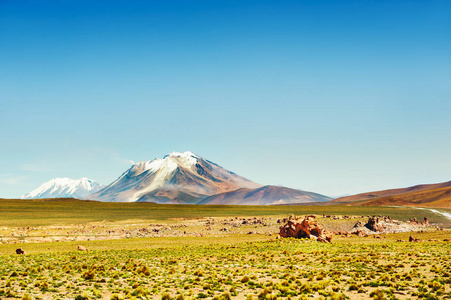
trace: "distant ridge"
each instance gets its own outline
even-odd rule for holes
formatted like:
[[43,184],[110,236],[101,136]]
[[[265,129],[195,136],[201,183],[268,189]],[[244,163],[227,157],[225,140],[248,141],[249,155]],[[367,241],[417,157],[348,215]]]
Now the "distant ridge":
[[418,185],[406,188],[388,190],[366,193],[335,199],[331,201],[331,204],[344,204],[353,205],[376,206],[390,205],[401,206],[420,206],[440,208],[451,208],[451,181],[442,183],[432,184]]
[[367,200],[362,202],[354,202],[357,204],[367,206],[381,206],[385,205],[408,206],[420,206],[424,207],[445,208],[451,208],[451,187],[444,187],[436,189],[425,190],[418,192],[413,192],[395,195],[393,196],[383,197],[371,200]]
[[240,189],[235,191],[223,193],[211,196],[198,203],[201,204],[213,204],[236,205],[298,205],[304,203],[311,203],[326,202],[332,199],[326,196],[315,193],[298,190],[284,187],[267,185],[256,189]]
[[341,203],[349,203],[366,200],[374,199],[384,197],[393,196],[406,193],[414,192],[418,192],[430,190],[438,189],[446,187],[451,187],[451,181],[441,183],[433,184],[425,184],[417,185],[405,188],[392,189],[377,191],[358,194],[350,196],[342,197],[333,200],[330,202],[336,204]]

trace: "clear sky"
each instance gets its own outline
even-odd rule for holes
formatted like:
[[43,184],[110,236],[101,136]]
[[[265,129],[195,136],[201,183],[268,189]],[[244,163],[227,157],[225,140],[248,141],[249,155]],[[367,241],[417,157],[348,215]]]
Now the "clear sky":
[[150,160],[174,151],[191,151],[245,177],[262,184],[282,185],[334,196],[374,190],[451,180],[451,1],[361,1],[334,1],[210,1],[82,1],[28,1],[0,0],[0,197],[18,197],[55,177],[90,178],[108,185],[132,165],[130,161]]

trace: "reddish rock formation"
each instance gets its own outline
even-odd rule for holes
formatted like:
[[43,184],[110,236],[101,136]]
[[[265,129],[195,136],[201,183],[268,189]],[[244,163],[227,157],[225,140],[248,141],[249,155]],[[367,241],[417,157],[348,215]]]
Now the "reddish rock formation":
[[[372,217],[371,219],[370,217],[366,225],[364,226],[371,230],[377,232],[384,232],[386,228],[386,226],[382,224],[382,223],[379,217]],[[391,219],[384,218],[384,221],[391,221]]]
[[280,227],[280,236],[286,238],[286,237],[303,238],[312,238],[317,240],[321,242],[331,242],[332,234],[326,230],[316,221],[314,216],[307,216],[303,219],[295,219],[294,217],[290,217],[286,224]]
[[78,245],[78,250],[81,251],[87,251],[87,248],[81,245]]

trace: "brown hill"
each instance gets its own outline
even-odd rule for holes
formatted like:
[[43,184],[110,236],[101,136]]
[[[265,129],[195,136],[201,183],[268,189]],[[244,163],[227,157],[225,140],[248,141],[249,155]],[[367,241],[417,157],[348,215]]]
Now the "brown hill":
[[381,197],[376,199],[359,202],[352,203],[356,205],[375,206],[389,205],[404,206],[416,206],[440,208],[451,208],[451,187],[443,187],[437,189],[429,190],[425,190],[417,192],[411,192],[385,197]]
[[208,197],[197,204],[245,205],[276,205],[306,203],[313,203],[330,201],[331,198],[320,194],[298,190],[279,186],[273,186],[269,185],[254,189],[249,189],[245,188],[230,192],[222,193]]
[[442,188],[451,187],[451,181],[446,182],[434,184],[423,184],[405,188],[393,189],[372,192],[364,193],[359,194],[350,196],[342,197],[332,200],[330,204],[340,204],[357,202],[359,201],[375,199],[399,195],[407,193],[413,193],[425,191],[441,189]]

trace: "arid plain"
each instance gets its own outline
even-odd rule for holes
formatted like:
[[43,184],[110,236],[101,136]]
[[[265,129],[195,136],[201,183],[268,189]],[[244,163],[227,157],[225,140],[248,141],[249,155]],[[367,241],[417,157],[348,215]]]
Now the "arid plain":
[[[0,222],[0,260],[2,267],[0,277],[1,299],[254,299],[444,299],[450,296],[451,250],[450,233],[451,221],[444,216],[430,211],[407,207],[329,206],[197,206],[185,205],[160,205],[148,203],[107,203],[63,199],[59,200],[0,200],[2,218]],[[280,238],[279,231],[291,215],[299,216],[314,215],[316,221],[333,234],[332,243],[321,243],[313,239]],[[373,216],[388,216],[397,223],[409,225],[406,232],[358,234],[355,229],[357,223],[364,224]],[[428,217],[429,225],[411,225],[410,219],[422,220]],[[15,254],[18,248],[24,249],[25,254]],[[408,242],[411,235],[417,242]]]

